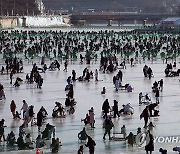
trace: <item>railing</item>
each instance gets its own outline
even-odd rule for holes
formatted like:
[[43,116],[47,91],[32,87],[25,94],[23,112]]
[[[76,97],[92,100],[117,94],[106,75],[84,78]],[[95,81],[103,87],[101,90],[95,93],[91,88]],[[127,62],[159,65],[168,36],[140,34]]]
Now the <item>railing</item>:
[[174,13],[145,13],[131,12],[83,12],[81,13],[76,13],[72,14],[72,16],[75,15],[73,16],[80,15],[93,15],[91,16],[96,15],[150,15],[165,16],[178,16],[178,14]]

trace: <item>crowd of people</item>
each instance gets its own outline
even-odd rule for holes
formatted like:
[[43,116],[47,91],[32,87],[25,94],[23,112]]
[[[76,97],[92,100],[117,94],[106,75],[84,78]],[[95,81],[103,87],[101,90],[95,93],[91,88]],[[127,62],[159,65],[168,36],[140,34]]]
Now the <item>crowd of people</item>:
[[[1,43],[0,52],[4,54],[4,58],[12,57],[17,54],[23,53],[25,58],[31,59],[38,56],[40,54],[44,53],[45,57],[49,57],[53,56],[55,58],[59,57],[62,58],[77,58],[77,53],[86,52],[85,56],[88,64],[92,58],[97,58],[98,51],[101,51],[101,56],[105,57],[101,61],[101,65],[104,71],[108,68],[109,72],[114,71],[113,63],[110,62],[115,62],[117,67],[118,63],[116,56],[110,58],[106,58],[112,53],[119,54],[123,57],[125,55],[128,59],[130,55],[135,54],[136,58],[143,56],[143,58],[147,58],[150,59],[161,52],[161,48],[168,55],[165,57],[161,54],[163,58],[167,58],[175,54],[178,56],[179,52],[179,38],[178,34],[173,34],[166,32],[158,32],[150,33],[146,32],[126,31],[121,31],[117,32],[112,30],[113,31],[87,31],[89,32],[81,31],[72,31],[66,32],[49,30],[51,31],[34,31],[32,30],[28,31],[18,30],[10,31],[2,31],[0,37]],[[19,65],[22,63],[17,63],[16,67],[18,72],[20,68]],[[132,57],[131,62],[131,67],[134,61]],[[124,61],[123,63],[122,61],[121,66],[125,67]],[[81,54],[81,63],[83,58]],[[108,64],[108,60],[109,62],[109,67]]]

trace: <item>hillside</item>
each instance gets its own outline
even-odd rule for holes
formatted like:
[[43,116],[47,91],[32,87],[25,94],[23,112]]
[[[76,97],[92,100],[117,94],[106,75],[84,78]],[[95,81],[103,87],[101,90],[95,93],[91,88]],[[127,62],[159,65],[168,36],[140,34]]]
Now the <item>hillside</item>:
[[39,8],[43,6],[44,5],[40,4],[41,1],[43,2],[46,9],[46,12],[54,12],[54,10],[66,10],[69,12],[80,12],[92,10],[92,9],[96,11],[127,11],[131,12],[133,11],[142,12],[146,12],[167,13],[175,13],[179,11],[180,13],[180,0],[4,0],[0,0],[0,14],[3,15],[35,15],[40,14]]
[[40,13],[40,11],[39,11],[37,3],[36,4],[35,0],[0,0],[0,14],[3,15],[28,15],[26,14],[30,15],[34,15],[32,14],[36,15]]
[[169,13],[178,11],[178,5],[180,5],[180,1],[178,0],[43,0],[43,2],[46,8],[46,10],[67,10],[77,12],[81,11],[85,11],[89,9],[94,9],[97,11],[131,11],[150,12],[154,12],[165,13],[169,12]]

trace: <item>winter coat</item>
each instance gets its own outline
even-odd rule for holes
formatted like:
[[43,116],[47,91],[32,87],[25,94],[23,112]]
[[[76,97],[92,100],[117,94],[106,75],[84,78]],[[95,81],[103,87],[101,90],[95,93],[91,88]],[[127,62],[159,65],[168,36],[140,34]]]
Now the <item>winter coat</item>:
[[42,126],[43,115],[41,111],[40,110],[37,114],[37,126]]
[[102,109],[104,113],[109,113],[110,105],[109,107],[109,102],[107,101],[106,100],[103,104]]
[[149,143],[145,146],[145,150],[148,151],[154,151],[154,144],[153,139],[154,141],[152,134],[147,133],[149,134],[146,136],[149,137]]
[[105,121],[105,126],[104,127],[107,133],[108,132],[114,127],[114,125],[111,120],[107,119]]
[[156,92],[155,97],[159,97],[159,90],[156,90]]
[[16,104],[12,102],[10,105],[11,112],[14,113],[16,109]]

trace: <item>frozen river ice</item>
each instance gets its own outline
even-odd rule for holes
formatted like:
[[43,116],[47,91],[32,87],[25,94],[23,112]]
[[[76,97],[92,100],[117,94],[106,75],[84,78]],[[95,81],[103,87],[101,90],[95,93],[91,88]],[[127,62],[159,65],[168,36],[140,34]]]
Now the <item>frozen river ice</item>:
[[[155,98],[151,88],[154,81],[159,81],[162,77],[164,80],[164,87],[163,92],[160,93],[160,103],[159,107],[160,113],[160,117],[151,119],[155,125],[154,132],[153,131],[154,136],[180,136],[180,121],[179,116],[180,106],[179,102],[180,98],[180,86],[179,77],[170,78],[166,78],[164,72],[166,65],[162,63],[159,59],[152,64],[149,60],[145,63],[152,68],[155,77],[150,80],[143,77],[142,69],[145,64],[144,62],[133,67],[127,64],[127,69],[122,70],[123,74],[123,83],[129,83],[134,87],[134,91],[130,93],[123,91],[116,92],[112,83],[112,78],[117,72],[117,71],[111,74],[104,74],[99,71],[99,79],[104,81],[95,82],[93,78],[88,82],[82,82],[76,81],[74,84],[74,96],[77,103],[74,115],[68,115],[64,118],[52,119],[51,116],[56,100],[64,104],[66,96],[64,89],[66,85],[66,78],[71,75],[71,71],[75,69],[77,76],[81,76],[84,68],[86,67],[94,72],[97,67],[99,70],[99,61],[90,65],[83,64],[79,66],[79,61],[69,61],[68,70],[67,72],[62,71],[65,67],[61,63],[61,71],[48,71],[42,75],[44,79],[44,83],[41,89],[37,89],[35,86],[24,83],[18,88],[12,87],[9,83],[9,75],[0,75],[0,81],[4,86],[6,96],[6,100],[0,102],[0,118],[4,118],[6,127],[5,130],[5,136],[12,130],[16,133],[16,139],[18,135],[18,127],[24,122],[21,120],[13,120],[10,110],[10,103],[12,99],[16,101],[17,110],[19,111],[22,105],[22,100],[25,99],[29,105],[34,105],[34,108],[36,115],[42,105],[46,108],[49,114],[48,117],[47,122],[56,126],[56,137],[60,138],[62,142],[62,146],[60,149],[59,153],[75,154],[81,144],[78,141],[77,134],[81,131],[85,124],[81,120],[92,106],[95,111],[96,129],[92,130],[87,126],[86,128],[87,132],[96,141],[95,153],[100,154],[100,153],[109,154],[136,154],[145,154],[144,147],[140,148],[138,146],[130,147],[123,141],[108,141],[110,140],[103,141],[103,135],[104,131],[102,127],[103,121],[101,117],[101,112],[102,104],[107,97],[112,107],[113,101],[115,98],[119,103],[119,109],[121,105],[130,102],[134,108],[134,114],[131,116],[121,116],[120,119],[112,119],[116,130],[120,129],[124,123],[126,126],[128,135],[131,130],[135,135],[138,127],[143,127],[144,123],[143,119],[140,120],[139,116],[145,105],[139,106],[138,101],[138,96],[139,92],[148,93],[155,103]],[[167,148],[169,153],[173,153],[172,148],[179,145],[176,143],[155,143],[155,151],[152,153],[159,153],[158,151],[160,147]],[[23,153],[35,153],[35,150],[25,151],[11,151],[2,152],[7,149],[4,142],[0,142],[0,147],[1,153],[16,153],[20,154]],[[32,65],[31,63],[24,62],[24,73],[16,74],[13,79],[17,76],[25,80],[25,75],[30,72]],[[31,132],[34,140],[37,136],[38,130],[36,126],[29,126],[26,131]],[[105,85],[107,92],[105,95],[101,95],[101,90]],[[49,149],[45,148],[43,153],[50,153]],[[84,153],[88,153],[88,148],[84,148]],[[177,68],[180,68],[180,64],[177,62]],[[50,60],[46,63],[49,64]]]

